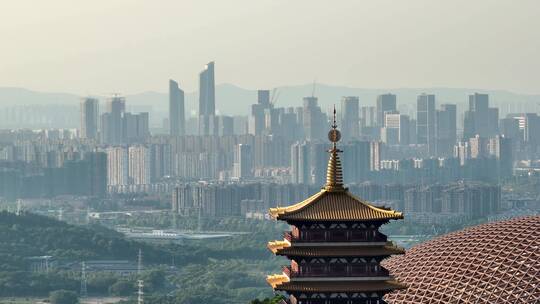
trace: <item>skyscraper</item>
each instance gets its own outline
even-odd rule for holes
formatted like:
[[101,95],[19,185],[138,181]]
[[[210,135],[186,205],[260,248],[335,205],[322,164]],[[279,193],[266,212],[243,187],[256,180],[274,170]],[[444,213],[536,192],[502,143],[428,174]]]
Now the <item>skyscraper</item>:
[[209,135],[214,133],[212,129],[215,127],[214,117],[215,115],[215,85],[214,66],[214,62],[209,62],[199,76],[199,135]]
[[88,97],[84,99],[81,103],[81,138],[92,139],[97,139],[98,135],[98,124],[99,106],[99,102],[97,99]]
[[270,107],[270,91],[268,90],[258,90],[257,95],[258,93],[258,96],[257,103],[262,105],[266,108]]
[[185,114],[184,95],[184,91],[180,89],[177,82],[171,79],[169,82],[169,117],[170,129],[169,134],[172,136],[181,136],[185,135]]
[[475,93],[469,96],[469,110],[465,112],[464,121],[464,127],[463,136],[464,140],[474,137],[475,135],[479,135],[482,137],[489,137],[498,134],[498,109],[494,108],[489,108],[489,98],[488,94],[483,94]]
[[342,133],[344,137],[344,141],[348,139],[356,139],[360,136],[359,102],[359,98],[355,96],[343,96],[341,102],[341,117]]
[[417,97],[417,144],[426,144],[427,146],[429,155],[436,155],[436,126],[435,95],[422,94]]
[[457,112],[455,104],[443,104],[440,109],[437,113],[437,151],[438,155],[445,156],[452,156],[453,148],[456,142],[457,137],[456,118],[456,112]]
[[102,114],[102,139],[104,143],[111,144],[115,144],[122,143],[123,139],[123,115],[125,112],[125,98],[117,95],[114,95],[107,103],[107,113]]
[[303,111],[302,118],[304,130],[305,138],[310,141],[324,138],[325,135],[324,128],[327,125],[326,116],[318,105],[318,98],[313,96],[309,97],[303,97]]
[[384,127],[384,113],[387,112],[394,112],[397,110],[396,103],[396,95],[388,93],[389,94],[383,94],[378,96],[377,99],[376,109],[377,113],[377,123],[378,127]]

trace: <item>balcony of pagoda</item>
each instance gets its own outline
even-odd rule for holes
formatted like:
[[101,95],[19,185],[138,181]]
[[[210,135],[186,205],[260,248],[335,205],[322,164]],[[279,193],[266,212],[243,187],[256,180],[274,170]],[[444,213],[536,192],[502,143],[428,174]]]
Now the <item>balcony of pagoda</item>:
[[283,266],[282,270],[283,274],[287,275],[291,280],[297,279],[322,278],[364,278],[368,279],[377,278],[390,278],[390,272],[383,267],[377,266],[336,265],[323,265],[325,266],[309,267],[298,267],[298,271],[289,266]]
[[284,239],[290,242],[302,243],[315,242],[387,242],[387,236],[377,231],[365,231],[343,230],[330,230],[326,231],[302,231],[298,233],[294,233],[291,231],[284,232]]

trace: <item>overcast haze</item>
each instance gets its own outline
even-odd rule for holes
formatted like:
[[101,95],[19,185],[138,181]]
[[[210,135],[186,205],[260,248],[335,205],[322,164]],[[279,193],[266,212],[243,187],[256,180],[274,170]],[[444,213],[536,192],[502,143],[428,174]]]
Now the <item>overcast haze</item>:
[[455,0],[449,1],[419,0],[395,1],[292,1],[288,0],[166,1],[101,0],[97,1],[19,1],[3,1],[0,16],[1,55],[0,60],[0,87],[13,86],[45,91],[61,91],[82,94],[133,93],[150,90],[166,92],[168,78],[176,79],[186,91],[197,90],[198,73],[207,61],[216,60],[216,83],[231,83],[251,89],[308,83],[316,79],[321,83],[371,88],[422,87],[460,87],[510,90],[525,93],[540,93],[540,0],[512,1]]

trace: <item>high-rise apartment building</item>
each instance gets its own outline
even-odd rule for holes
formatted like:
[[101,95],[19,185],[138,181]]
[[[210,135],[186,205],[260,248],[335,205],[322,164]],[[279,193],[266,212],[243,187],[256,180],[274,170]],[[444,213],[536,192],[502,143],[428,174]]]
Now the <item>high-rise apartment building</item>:
[[184,91],[180,89],[177,82],[171,79],[169,82],[169,130],[169,134],[172,136],[181,136],[185,135],[185,112],[184,95]]
[[359,138],[360,134],[360,128],[359,105],[359,98],[355,96],[344,96],[341,100],[341,128],[343,136],[343,140],[345,141],[349,139],[355,139]]
[[233,177],[237,179],[243,179],[248,178],[252,176],[253,164],[252,151],[251,146],[244,144],[236,144],[234,154],[233,173]]
[[389,94],[383,94],[378,96],[377,99],[376,103],[377,119],[377,123],[378,127],[384,127],[384,114],[387,112],[393,112],[397,111],[396,100],[396,95],[388,93]]
[[435,99],[435,95],[427,94],[422,94],[417,97],[417,117],[416,121],[417,131],[417,144],[424,144],[427,146],[429,155],[436,156],[436,120]]
[[215,85],[214,62],[209,62],[199,76],[199,135],[215,135],[214,129],[216,126],[215,121]]
[[97,99],[88,97],[84,99],[81,103],[81,138],[92,139],[98,139],[98,128],[99,106],[99,102]]
[[291,179],[292,183],[299,184],[311,184],[311,175],[310,148],[309,144],[304,142],[304,143],[297,142],[291,146]]
[[145,146],[141,145],[131,146],[128,149],[128,174],[129,184],[134,185],[147,185],[151,183],[151,154],[149,149]]
[[128,156],[128,152],[127,148],[118,146],[116,147],[110,147],[106,149],[107,157],[107,186],[124,186],[129,184],[128,174],[129,170]]

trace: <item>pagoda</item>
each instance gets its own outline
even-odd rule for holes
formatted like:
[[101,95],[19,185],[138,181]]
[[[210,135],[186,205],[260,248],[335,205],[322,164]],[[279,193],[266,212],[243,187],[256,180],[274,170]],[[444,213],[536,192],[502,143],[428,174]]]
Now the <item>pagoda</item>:
[[319,192],[299,203],[285,207],[270,208],[270,215],[275,219],[285,221],[292,226],[291,231],[285,232],[283,241],[268,242],[268,248],[276,255],[285,256],[291,261],[289,266],[284,266],[281,274],[267,276],[267,281],[275,291],[285,292],[290,296],[286,303],[295,304],[384,304],[383,296],[393,290],[407,288],[392,277],[388,270],[381,266],[381,260],[395,254],[404,254],[404,250],[388,240],[386,235],[380,233],[378,228],[392,220],[404,219],[402,213],[385,208],[373,206],[350,193],[343,185],[342,171],[337,144],[341,137],[336,124],[336,112],[334,108],[334,121],[328,136],[333,145],[328,163],[326,184]]

